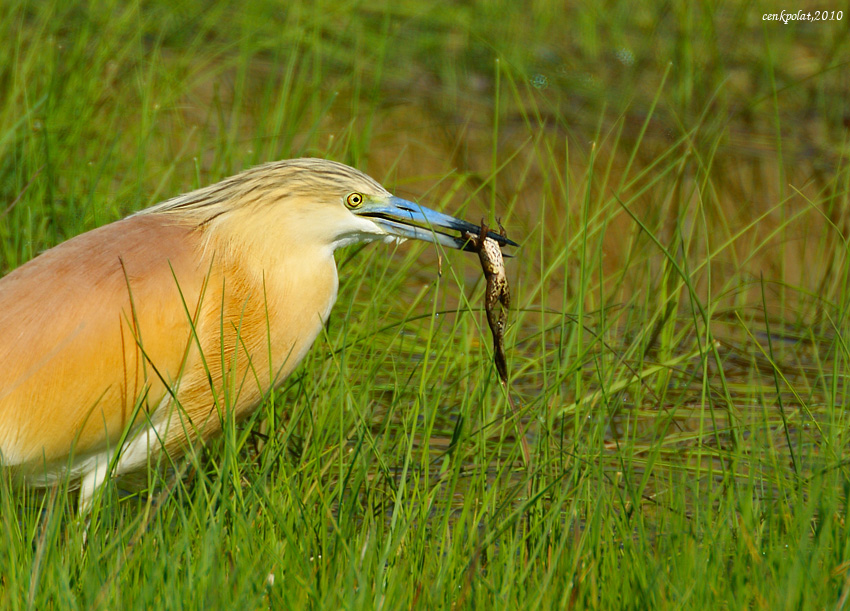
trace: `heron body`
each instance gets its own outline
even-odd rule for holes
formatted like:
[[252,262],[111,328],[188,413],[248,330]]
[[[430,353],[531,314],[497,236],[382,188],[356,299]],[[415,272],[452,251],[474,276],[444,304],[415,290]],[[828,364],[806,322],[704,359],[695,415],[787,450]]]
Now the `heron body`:
[[[318,335],[336,299],[338,283],[334,249],[354,242],[415,238],[469,250],[461,232],[478,232],[476,226],[392,196],[374,180],[347,165],[316,159],[298,159],[265,164],[205,188],[172,199],[57,245],[0,279],[0,463],[29,485],[48,485],[63,476],[81,484],[80,505],[84,511],[107,476],[141,469],[161,450],[176,455],[190,444],[218,433],[225,417],[241,418],[251,413],[299,364]],[[513,242],[491,233],[502,245]],[[457,238],[439,229],[459,232]]]

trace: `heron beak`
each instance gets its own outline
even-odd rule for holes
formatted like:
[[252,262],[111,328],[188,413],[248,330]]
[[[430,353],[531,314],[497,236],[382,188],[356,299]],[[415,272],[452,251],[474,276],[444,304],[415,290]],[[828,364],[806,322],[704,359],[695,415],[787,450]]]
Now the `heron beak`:
[[[383,201],[366,202],[361,208],[353,211],[357,215],[368,218],[385,230],[388,234],[401,238],[417,239],[428,242],[437,243],[449,248],[475,252],[475,248],[466,234],[479,235],[481,228],[471,223],[430,209],[400,198],[393,196]],[[519,246],[515,242],[497,233],[490,231],[486,234],[500,245]],[[458,237],[440,230],[449,230],[459,232]]]

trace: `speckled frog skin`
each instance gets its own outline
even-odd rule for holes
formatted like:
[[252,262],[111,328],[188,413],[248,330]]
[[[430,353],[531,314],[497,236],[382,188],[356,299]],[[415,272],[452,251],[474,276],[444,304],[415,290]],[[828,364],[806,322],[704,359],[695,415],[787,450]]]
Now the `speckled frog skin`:
[[[489,229],[482,219],[480,232],[478,236],[467,232],[467,236],[475,246],[479,256],[486,281],[485,300],[485,308],[494,343],[494,358],[499,377],[507,383],[507,366],[504,351],[504,343],[503,339],[507,318],[507,313],[510,303],[510,295],[503,257],[498,243],[493,239],[486,237]],[[505,229],[500,225],[500,234],[506,238]]]

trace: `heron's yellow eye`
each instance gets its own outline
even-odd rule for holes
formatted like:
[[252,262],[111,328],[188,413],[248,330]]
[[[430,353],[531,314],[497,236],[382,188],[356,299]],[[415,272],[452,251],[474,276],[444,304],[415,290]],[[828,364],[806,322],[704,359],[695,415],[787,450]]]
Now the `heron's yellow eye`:
[[359,193],[353,192],[355,193],[351,193],[347,196],[345,201],[347,206],[348,207],[353,209],[361,206],[364,200],[363,196]]

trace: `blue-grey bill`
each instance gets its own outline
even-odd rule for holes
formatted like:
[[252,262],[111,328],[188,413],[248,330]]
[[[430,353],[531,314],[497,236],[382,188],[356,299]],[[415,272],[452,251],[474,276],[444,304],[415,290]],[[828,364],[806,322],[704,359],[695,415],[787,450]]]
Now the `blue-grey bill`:
[[[480,232],[480,226],[468,222],[430,209],[397,197],[391,197],[385,205],[367,206],[357,213],[369,218],[384,228],[388,233],[401,237],[437,243],[449,248],[471,251],[476,251],[467,234],[478,236]],[[518,246],[515,242],[493,231],[488,231],[487,236],[501,245]],[[458,236],[445,233],[440,229],[446,229],[460,232]]]

